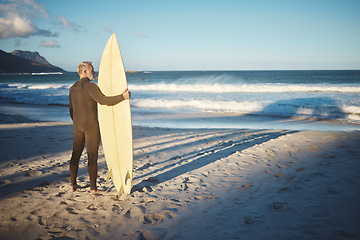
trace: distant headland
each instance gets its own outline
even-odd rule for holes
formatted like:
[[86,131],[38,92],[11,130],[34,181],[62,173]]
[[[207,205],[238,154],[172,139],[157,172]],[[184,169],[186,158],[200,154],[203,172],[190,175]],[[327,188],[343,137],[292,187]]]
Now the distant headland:
[[[25,51],[20,50],[16,50],[10,53],[0,50],[0,75],[15,75],[30,74],[34,75],[45,74],[61,74],[67,72],[61,68],[50,64],[46,58],[42,56],[37,52]],[[126,71],[126,73],[142,73],[145,71]]]
[[67,72],[59,67],[52,65],[43,57],[37,52],[33,52],[27,51],[16,50],[11,53],[8,53],[4,51],[0,50],[0,74],[21,74],[44,73],[62,73]]

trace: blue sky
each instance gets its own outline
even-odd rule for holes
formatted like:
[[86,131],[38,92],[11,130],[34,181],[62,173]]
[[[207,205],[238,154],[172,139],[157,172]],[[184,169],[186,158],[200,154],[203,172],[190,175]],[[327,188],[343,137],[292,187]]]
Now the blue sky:
[[16,49],[32,51],[37,51],[51,63],[70,71],[76,71],[77,64],[84,60],[91,60],[97,70],[103,49],[112,32],[116,33],[122,54],[126,70],[286,70],[319,69],[360,69],[360,1],[356,0],[235,0],[202,1],[198,0],[165,1],[159,0],[111,1],[87,0],[0,0],[0,49],[10,52]]

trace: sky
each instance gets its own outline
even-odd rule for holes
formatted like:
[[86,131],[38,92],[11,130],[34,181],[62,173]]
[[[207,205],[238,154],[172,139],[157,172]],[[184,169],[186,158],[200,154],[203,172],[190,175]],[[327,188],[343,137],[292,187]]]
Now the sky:
[[113,32],[117,36],[126,70],[152,71],[181,70],[295,70],[360,69],[360,0],[180,0],[136,0],[132,1],[114,0],[0,0],[0,49],[7,52],[17,50],[37,51],[51,63],[68,71],[76,71],[77,65],[83,61],[92,61],[95,69],[99,66],[104,46]]

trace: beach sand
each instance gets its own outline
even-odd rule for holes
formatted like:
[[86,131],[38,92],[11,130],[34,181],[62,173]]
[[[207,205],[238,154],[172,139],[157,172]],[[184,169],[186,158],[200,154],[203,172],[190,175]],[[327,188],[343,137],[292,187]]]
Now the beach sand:
[[107,170],[102,148],[99,152],[98,188],[105,192],[100,195],[89,194],[89,181],[87,171],[87,156],[85,150],[81,159],[78,180],[80,187],[76,192],[70,192],[68,165],[72,148],[72,124],[63,122],[36,122],[21,117],[1,114],[0,129],[1,152],[0,173],[0,239],[360,239],[360,132],[322,132],[308,131],[225,129],[170,129],[134,127],[134,166],[133,193],[118,197],[111,181],[106,182]]

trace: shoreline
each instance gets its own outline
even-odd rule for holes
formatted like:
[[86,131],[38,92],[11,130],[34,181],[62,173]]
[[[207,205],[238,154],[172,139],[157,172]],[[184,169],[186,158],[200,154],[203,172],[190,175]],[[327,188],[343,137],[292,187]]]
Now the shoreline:
[[[11,75],[9,76],[16,75],[35,75],[60,75],[70,73],[76,73],[77,75],[77,72],[67,71],[52,71],[54,72],[48,71],[50,72],[2,72],[1,71],[0,76],[2,75],[6,76]],[[136,71],[125,71],[125,73],[144,73],[147,71],[138,71],[134,70]]]
[[99,149],[98,187],[105,192],[100,195],[89,194],[89,181],[87,171],[87,156],[85,150],[80,161],[78,179],[79,188],[75,193],[70,192],[68,164],[72,149],[72,124],[68,122],[33,121],[19,116],[1,114],[0,135],[2,157],[0,164],[0,239],[48,239],[59,238],[90,239],[103,238],[140,239],[348,239],[360,238],[360,201],[360,182],[358,175],[360,168],[360,132],[330,132],[279,130],[237,129],[181,129],[134,127],[134,169],[133,190],[131,194],[118,197],[111,181],[106,182],[107,170],[102,148]]
[[[284,129],[298,131],[302,131],[306,130],[313,131],[322,131],[349,132],[360,131],[360,124],[343,122],[335,119],[321,119],[294,117],[268,116],[262,116],[253,114],[215,113],[181,113],[183,114],[174,113],[165,115],[160,112],[139,112],[133,108],[132,111],[132,118],[133,126],[141,127],[160,128],[183,129],[249,129]],[[72,122],[68,110],[68,106],[64,105],[44,105],[6,102],[0,101],[1,112],[7,114],[21,116],[33,121]]]

